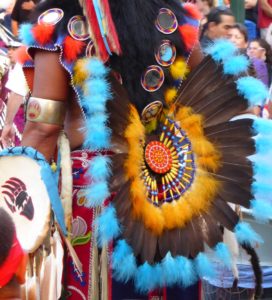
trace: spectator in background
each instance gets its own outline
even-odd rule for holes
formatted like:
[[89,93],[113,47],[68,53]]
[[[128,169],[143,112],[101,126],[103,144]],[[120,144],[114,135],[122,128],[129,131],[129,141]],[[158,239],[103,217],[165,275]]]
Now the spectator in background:
[[248,35],[247,30],[245,26],[239,23],[235,23],[229,31],[228,37],[236,46],[240,51],[245,53],[248,46]]
[[18,241],[16,235],[15,227],[11,218],[4,209],[0,208],[0,299],[21,299],[21,293],[20,284],[23,284],[25,279],[26,264],[27,258]]
[[36,4],[40,1],[36,0],[16,0],[15,5],[12,12],[11,17],[11,21],[12,33],[16,36],[18,36],[18,31],[19,25],[25,22],[28,22],[32,11],[35,8]]
[[245,16],[246,20],[248,20],[254,22],[256,25],[257,21],[258,13],[257,4],[257,0],[245,0]]
[[263,39],[257,39],[250,42],[247,53],[251,60],[254,66],[256,72],[257,78],[259,78],[265,85],[269,87],[271,83],[272,67],[272,52],[270,47],[268,43]]
[[15,2],[15,0],[1,0],[0,3],[0,23],[4,26],[9,30],[11,31],[11,13],[13,9]]
[[229,29],[234,25],[235,19],[232,12],[229,8],[225,7],[218,7],[211,9],[211,10],[207,17],[207,23],[204,25],[201,40],[201,45],[203,49],[213,43],[213,41],[219,38],[227,38],[229,33]]
[[272,0],[259,0],[258,3],[258,26],[260,29],[261,34],[261,38],[266,39],[266,41],[268,37],[268,42],[272,45],[268,35],[269,27],[272,22]]

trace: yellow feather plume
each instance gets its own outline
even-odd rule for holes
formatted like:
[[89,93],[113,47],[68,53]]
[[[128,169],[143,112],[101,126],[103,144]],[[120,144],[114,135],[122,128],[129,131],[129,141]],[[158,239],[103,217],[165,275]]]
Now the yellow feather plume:
[[75,85],[82,85],[84,82],[88,77],[88,73],[86,69],[86,67],[87,59],[85,58],[78,60],[74,67],[74,72],[73,81]]
[[171,104],[176,97],[177,95],[177,90],[174,88],[170,88],[166,90],[165,95],[165,100],[168,105]]
[[184,80],[190,71],[190,70],[187,63],[186,62],[182,57],[178,57],[172,65],[171,64],[170,71],[171,75],[175,80],[182,79]]

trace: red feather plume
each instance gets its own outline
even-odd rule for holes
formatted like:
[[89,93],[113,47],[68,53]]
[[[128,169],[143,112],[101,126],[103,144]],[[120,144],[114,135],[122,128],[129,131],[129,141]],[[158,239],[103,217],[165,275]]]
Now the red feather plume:
[[34,37],[39,44],[44,45],[45,45],[51,42],[52,41],[52,37],[55,29],[55,26],[53,25],[42,24],[38,24],[34,26],[32,30],[33,34]]
[[87,14],[90,27],[90,29],[92,32],[92,38],[95,44],[96,50],[98,53],[98,54],[104,63],[105,62],[108,60],[109,56],[109,55],[104,44],[103,38],[102,38],[98,22],[95,11],[94,6],[92,1],[86,1],[86,12]]
[[112,17],[108,0],[102,0],[101,3],[104,14],[106,19],[108,32],[108,38],[110,46],[111,51],[117,53],[115,54],[120,55],[122,51],[121,52],[121,47],[119,41],[118,35]]
[[189,24],[186,24],[179,26],[179,31],[182,37],[182,39],[184,42],[186,49],[186,50],[190,50],[194,47],[195,43],[198,39],[198,28]]
[[81,53],[84,47],[84,42],[76,40],[69,36],[68,36],[64,39],[63,46],[64,58],[69,62],[71,62],[77,59],[77,58]]
[[184,8],[187,12],[193,19],[200,20],[202,19],[202,15],[195,5],[191,3],[185,3],[183,6]]

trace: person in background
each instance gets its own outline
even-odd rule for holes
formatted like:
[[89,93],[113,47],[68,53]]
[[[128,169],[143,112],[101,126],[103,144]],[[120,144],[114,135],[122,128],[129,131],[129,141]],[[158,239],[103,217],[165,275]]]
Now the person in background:
[[248,35],[247,30],[245,26],[239,23],[235,23],[229,31],[228,38],[228,39],[232,41],[238,49],[240,49],[241,52],[246,52],[246,50],[248,46]]
[[11,300],[17,300],[21,299],[21,289],[20,285],[24,283],[25,279],[26,266],[27,260],[27,256],[24,252],[20,245],[19,241],[17,239],[14,223],[8,214],[4,209],[0,208],[0,299]]
[[272,23],[272,0],[259,0],[258,3],[258,27],[260,28],[261,38],[266,39],[270,24]]
[[257,78],[259,78],[265,85],[269,87],[271,83],[271,77],[272,56],[271,49],[268,43],[263,39],[257,39],[252,41],[251,41],[248,48],[247,53],[251,60],[253,64],[256,71]]
[[5,147],[20,144],[21,136],[24,126],[24,111],[22,105],[24,97],[28,95],[28,89],[21,65],[17,63],[15,63],[16,51],[20,43],[14,42],[8,49],[8,55],[10,59],[10,68],[8,74],[7,82],[4,83],[3,90],[6,90],[6,93],[9,93],[7,97],[7,109],[4,124],[2,131],[0,127],[0,140],[4,148]]
[[38,2],[38,0],[16,0],[14,7],[11,14],[11,23],[12,33],[16,36],[18,36],[18,29],[20,25],[21,24],[26,22],[29,21],[29,20],[31,13],[35,7]]
[[15,2],[15,0],[1,0],[0,7],[0,23],[6,28],[11,31],[11,13],[13,9]]
[[229,33],[230,28],[234,25],[235,19],[232,12],[229,8],[225,7],[218,7],[211,9],[211,10],[207,17],[207,23],[204,25],[201,40],[201,45],[203,49],[204,49],[208,46],[213,43],[213,41],[219,38],[227,38]]

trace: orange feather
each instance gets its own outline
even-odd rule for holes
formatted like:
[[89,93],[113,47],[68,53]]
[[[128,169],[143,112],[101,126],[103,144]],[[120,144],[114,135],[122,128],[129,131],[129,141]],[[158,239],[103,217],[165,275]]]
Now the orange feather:
[[27,52],[27,48],[24,46],[22,46],[18,48],[15,52],[15,58],[18,63],[22,65],[26,62],[30,60],[32,60],[32,59]]

